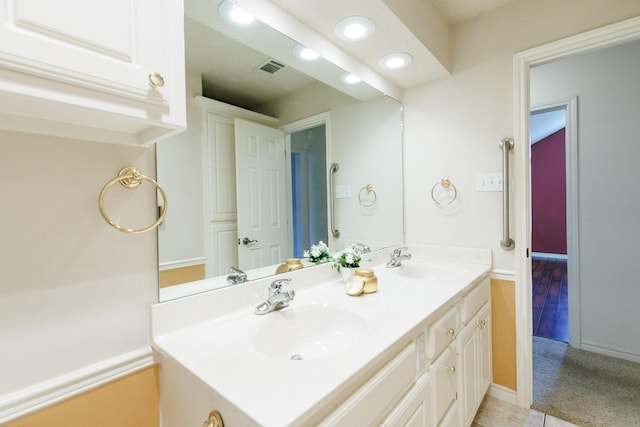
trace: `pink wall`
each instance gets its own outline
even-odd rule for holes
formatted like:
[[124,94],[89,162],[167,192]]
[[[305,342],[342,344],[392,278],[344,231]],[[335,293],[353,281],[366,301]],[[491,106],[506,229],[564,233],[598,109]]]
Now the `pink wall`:
[[566,194],[565,161],[565,130],[564,128],[532,145],[531,152],[531,182],[532,226],[532,251],[537,252],[563,254],[567,254],[566,229]]

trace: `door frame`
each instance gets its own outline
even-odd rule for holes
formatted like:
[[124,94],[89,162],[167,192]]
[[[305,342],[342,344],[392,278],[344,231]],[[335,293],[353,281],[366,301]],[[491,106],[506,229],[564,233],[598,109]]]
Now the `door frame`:
[[[323,124],[325,127],[326,160],[325,171],[329,170],[331,154],[330,112],[326,112],[318,114],[281,126],[280,129],[285,132],[285,149],[287,154],[286,169],[286,178],[288,181],[288,188],[291,189],[291,162],[290,158],[291,148],[291,133],[297,132],[316,127]],[[288,237],[290,242],[293,242],[293,226],[292,215],[293,211],[292,200],[292,191],[288,191],[287,198]],[[330,212],[330,197],[329,176],[327,171],[326,177],[327,199],[327,218],[329,218]],[[332,236],[328,232],[328,239],[331,240]],[[331,241],[325,243],[331,247]]]
[[514,236],[516,240],[515,257],[516,358],[517,374],[517,402],[520,407],[527,408],[531,407],[533,396],[532,342],[531,261],[529,254],[531,246],[530,165],[529,145],[530,83],[530,67],[562,58],[573,54],[582,53],[634,40],[640,38],[640,16],[517,53],[513,56],[514,122],[514,205]]
[[[578,177],[578,96],[568,100],[530,108],[530,114],[539,112],[564,109],[566,118],[564,147],[565,153],[566,218],[567,259],[568,294],[569,342],[573,348],[581,348],[580,315],[580,284],[579,271],[580,259],[579,252]],[[529,222],[531,219],[531,213],[529,213]],[[529,183],[531,177],[529,174]]]

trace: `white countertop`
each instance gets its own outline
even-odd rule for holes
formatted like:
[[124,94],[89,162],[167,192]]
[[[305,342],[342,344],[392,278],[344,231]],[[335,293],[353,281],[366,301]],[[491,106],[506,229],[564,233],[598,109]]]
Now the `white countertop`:
[[[490,273],[490,256],[473,257],[472,262],[456,262],[427,258],[418,258],[413,250],[414,259],[403,262],[403,266],[392,269],[386,268],[378,255],[373,255],[371,263],[380,284],[376,293],[353,297],[346,295],[343,284],[329,266],[316,266],[313,275],[308,271],[298,278],[296,272],[288,273],[294,280],[283,288],[296,290],[296,295],[290,307],[261,316],[252,314],[255,305],[266,298],[266,289],[272,278],[240,290],[229,289],[209,309],[209,316],[195,313],[217,299],[210,295],[188,297],[190,301],[182,300],[152,306],[153,345],[156,350],[175,360],[261,426],[299,425],[322,408],[336,391],[340,390],[369,363],[374,361],[405,335],[444,305]],[[348,351],[330,357],[306,360],[291,360],[269,356],[256,350],[251,338],[271,316],[284,316],[287,310],[315,304],[327,304],[359,315],[368,322],[366,331]],[[179,312],[184,312],[190,320],[173,321]],[[412,277],[417,271],[428,275],[420,280]],[[317,278],[318,283],[309,283],[311,277]],[[384,261],[389,252],[384,251]]]

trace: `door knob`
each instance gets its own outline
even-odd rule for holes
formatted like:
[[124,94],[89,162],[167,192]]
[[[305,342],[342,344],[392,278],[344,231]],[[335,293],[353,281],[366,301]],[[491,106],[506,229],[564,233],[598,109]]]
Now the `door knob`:
[[252,240],[247,237],[245,237],[244,239],[243,237],[242,243],[245,245],[253,244],[258,242],[258,240]]

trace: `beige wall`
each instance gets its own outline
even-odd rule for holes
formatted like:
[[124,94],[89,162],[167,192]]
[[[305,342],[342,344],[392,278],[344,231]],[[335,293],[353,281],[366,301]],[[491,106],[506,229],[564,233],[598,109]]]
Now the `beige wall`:
[[[104,221],[98,210],[98,196],[103,186],[125,166],[136,166],[144,175],[155,176],[154,149],[115,145],[0,131],[0,221],[2,232],[0,247],[0,339],[3,349],[0,353],[0,415],[4,415],[4,406],[25,392],[27,397],[35,390],[45,393],[76,378],[84,379],[91,370],[109,369],[130,356],[138,359],[146,354],[150,359],[149,305],[157,302],[158,287],[156,232],[134,235],[119,232]],[[116,183],[105,195],[105,208],[112,219],[123,226],[137,228],[153,223],[156,213],[154,188],[146,184],[135,190],[128,190]]]
[[[451,27],[451,51],[452,76],[405,91],[403,98],[405,109],[405,144],[404,163],[406,236],[409,242],[454,246],[492,248],[494,266],[505,276],[513,275],[515,267],[514,253],[502,250],[499,244],[502,234],[502,194],[497,192],[475,192],[476,174],[502,171],[498,140],[513,135],[513,55],[520,51],[636,16],[640,14],[640,3],[636,0],[528,0],[518,1],[468,22]],[[451,209],[437,208],[428,193],[436,182],[447,176],[458,188],[458,203]],[[496,360],[495,378],[509,388],[516,389],[512,379],[515,375],[515,353],[503,360]],[[508,281],[499,285],[500,294],[494,300],[494,312],[507,313],[514,306],[514,282]],[[494,347],[494,354],[500,354],[503,344],[515,348],[515,332],[503,330]]]
[[160,427],[159,402],[159,391],[158,368],[154,366],[99,387],[83,394],[56,404],[5,424],[2,427],[87,427]]
[[[495,268],[514,271],[513,252],[506,252],[498,246],[502,231],[502,198],[499,192],[475,192],[476,174],[501,171],[501,159],[497,141],[506,136],[513,136],[512,65],[514,53],[640,14],[640,3],[636,0],[538,0],[515,2],[503,8],[452,28],[452,76],[405,91],[403,99],[405,107],[405,178],[406,228],[408,240],[421,243],[492,248]],[[460,202],[456,210],[437,209],[429,196],[430,188],[443,177],[448,177],[457,186]]]
[[[97,212],[97,197],[102,186],[124,166],[138,165],[143,173],[154,176],[153,150],[2,132],[0,136],[0,222],[3,226],[0,266],[3,275],[0,293],[0,333],[4,347],[14,351],[0,353],[0,364],[3,368],[0,396],[97,362],[148,345],[148,306],[157,300],[157,265],[155,233],[128,236],[107,226]],[[405,92],[406,143],[405,162],[406,231],[408,240],[423,243],[493,248],[496,268],[513,270],[513,254],[500,250],[500,193],[475,193],[475,174],[500,170],[497,140],[513,133],[512,78],[512,53],[640,14],[640,3],[636,0],[540,0],[515,2],[498,11],[451,29],[453,76]],[[155,212],[155,194],[136,199],[132,193],[122,193],[112,206],[119,221],[148,222],[147,213]],[[446,175],[458,188],[460,204],[456,212],[437,210],[427,194],[432,185]],[[117,396],[143,406],[144,398],[125,387]],[[73,410],[66,420],[66,425],[79,418]]]

